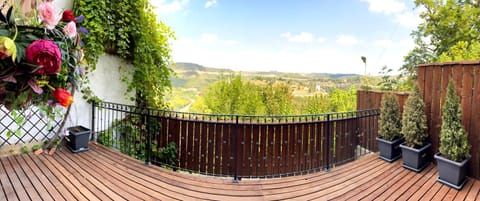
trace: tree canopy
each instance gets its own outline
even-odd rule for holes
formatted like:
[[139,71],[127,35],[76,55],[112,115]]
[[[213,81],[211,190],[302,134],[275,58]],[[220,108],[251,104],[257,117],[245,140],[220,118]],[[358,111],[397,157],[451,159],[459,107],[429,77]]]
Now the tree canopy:
[[423,21],[411,34],[416,45],[404,58],[404,64],[401,68],[403,74],[416,79],[416,67],[420,64],[424,63],[478,59],[480,58],[479,42],[477,42],[480,38],[480,1],[476,0],[415,0],[415,5],[420,8],[424,8],[420,16]]

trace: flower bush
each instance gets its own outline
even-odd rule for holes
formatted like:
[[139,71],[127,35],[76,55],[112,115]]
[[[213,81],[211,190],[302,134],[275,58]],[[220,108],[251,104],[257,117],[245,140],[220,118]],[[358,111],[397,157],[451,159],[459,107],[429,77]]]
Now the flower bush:
[[27,20],[15,15],[15,7],[10,7],[7,13],[0,13],[0,103],[10,110],[22,110],[32,105],[53,107],[58,104],[67,108],[73,101],[72,94],[67,90],[77,88],[83,70],[81,67],[83,54],[82,43],[79,32],[87,34],[87,30],[78,26],[85,17],[75,17],[71,10],[60,10],[55,7],[52,2],[44,2],[37,6],[33,20]]

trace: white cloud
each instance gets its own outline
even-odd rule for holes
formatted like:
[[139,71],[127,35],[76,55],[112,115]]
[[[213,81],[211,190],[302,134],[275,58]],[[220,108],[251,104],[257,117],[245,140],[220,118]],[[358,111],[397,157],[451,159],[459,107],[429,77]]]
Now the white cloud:
[[360,42],[356,37],[348,35],[339,35],[337,38],[336,42],[342,45],[355,45],[359,43]]
[[217,5],[217,1],[215,0],[209,0],[205,3],[204,7],[206,8],[215,7]]
[[380,40],[376,40],[372,43],[376,46],[378,46],[384,48],[388,48],[393,46],[394,44],[394,42],[390,40],[387,40],[384,39]]
[[177,12],[183,9],[188,5],[189,1],[190,0],[173,0],[169,1],[165,0],[149,0],[149,1],[153,6],[157,14],[168,14]]
[[202,44],[209,45],[215,43],[218,39],[217,35],[212,33],[205,33],[204,35],[203,33],[200,39],[200,41]]
[[422,21],[422,20],[419,15],[420,14],[420,10],[418,8],[417,10],[408,12],[401,13],[396,15],[395,17],[396,17],[395,21],[404,27],[413,29],[417,27]]
[[240,43],[239,41],[233,40],[228,40],[224,41],[225,44],[230,45],[236,45]]
[[309,43],[313,41],[313,35],[311,33],[307,32],[301,32],[301,33],[297,35],[293,35],[289,32],[285,32],[287,33],[283,33],[279,36],[286,38],[288,41],[293,42],[305,43]]
[[423,7],[412,9],[407,9],[406,4],[398,0],[360,0],[369,4],[369,11],[383,14],[392,17],[392,20],[397,23],[404,27],[409,29],[413,29],[417,27],[422,21],[422,20],[419,16],[420,13],[426,9]]
[[318,43],[323,43],[327,40],[323,37],[318,37],[317,40]]
[[403,11],[406,7],[404,3],[397,0],[360,0],[366,2],[369,4],[369,10],[372,12],[378,12],[386,14],[398,13]]

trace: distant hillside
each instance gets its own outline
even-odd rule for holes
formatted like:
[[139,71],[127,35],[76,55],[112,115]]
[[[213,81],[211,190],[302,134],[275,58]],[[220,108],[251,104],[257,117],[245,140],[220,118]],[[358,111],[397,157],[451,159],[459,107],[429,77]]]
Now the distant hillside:
[[[361,76],[357,74],[341,74],[319,73],[290,73],[274,71],[242,71],[241,74],[245,77],[275,77],[285,79],[323,79],[327,78],[334,79]],[[198,64],[192,63],[187,63],[179,62],[171,68],[177,73],[178,77],[186,76],[190,76],[203,74],[218,75],[222,74],[239,73],[230,69],[214,68],[206,67]]]
[[258,82],[270,82],[281,81],[288,82],[292,90],[292,94],[297,97],[308,96],[319,93],[329,93],[334,89],[347,89],[353,86],[360,86],[361,76],[356,74],[339,74],[317,73],[290,73],[273,71],[265,72],[239,72],[228,69],[223,69],[207,67],[198,64],[178,62],[176,65],[171,67],[176,73],[171,77],[172,85],[172,94],[167,99],[171,104],[174,110],[183,111],[187,111],[199,95],[207,88],[209,84],[218,81],[224,75],[228,75],[234,73],[240,73],[244,79],[251,80]]

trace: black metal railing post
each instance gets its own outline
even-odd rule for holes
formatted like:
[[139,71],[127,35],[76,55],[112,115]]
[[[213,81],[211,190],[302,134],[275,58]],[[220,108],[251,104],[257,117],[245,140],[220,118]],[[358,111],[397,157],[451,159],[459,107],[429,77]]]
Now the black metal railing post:
[[146,156],[145,163],[146,165],[150,165],[151,163],[151,154],[152,150],[151,145],[151,130],[149,124],[150,110],[147,108],[144,109],[143,117],[142,117],[144,122],[146,133],[146,137],[145,144],[146,142],[145,151]]
[[330,118],[331,118],[330,114],[327,114],[326,133],[326,138],[325,142],[326,146],[326,164],[325,171],[329,172],[330,170],[330,147],[331,149],[330,140],[331,133],[330,125],[331,123]]
[[95,118],[96,110],[95,112],[96,106],[96,104],[94,100],[91,105],[92,106],[91,109],[92,114],[91,119],[91,133],[90,140],[96,141],[97,139],[97,137],[95,135],[96,131],[95,133]]
[[233,150],[234,156],[234,174],[233,183],[237,183],[239,182],[238,173],[238,157],[237,159],[238,153],[238,138],[239,120],[239,116],[237,115],[235,116],[236,120],[235,118],[234,142],[234,146],[230,146],[235,150]]

